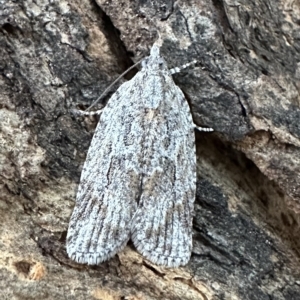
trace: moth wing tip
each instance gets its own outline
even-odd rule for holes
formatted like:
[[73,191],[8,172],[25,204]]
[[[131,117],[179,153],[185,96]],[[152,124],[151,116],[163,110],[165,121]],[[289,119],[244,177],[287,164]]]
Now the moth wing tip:
[[157,265],[161,265],[168,268],[176,268],[182,266],[184,266],[189,262],[191,254],[185,251],[180,255],[174,256],[173,256],[161,253],[164,251],[150,250],[148,248],[146,243],[145,245],[142,243],[136,241],[138,240],[133,240],[133,242],[135,246],[139,253],[140,253],[151,262]]

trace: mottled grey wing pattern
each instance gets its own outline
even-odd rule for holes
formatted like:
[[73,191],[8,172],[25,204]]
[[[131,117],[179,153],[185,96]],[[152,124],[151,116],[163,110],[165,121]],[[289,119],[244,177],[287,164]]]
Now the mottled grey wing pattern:
[[[186,264],[190,258],[192,247],[192,227],[193,207],[196,185],[196,159],[193,122],[189,107],[180,89],[175,85],[171,76],[162,73],[163,78],[159,81],[165,84],[159,85],[155,76],[148,75],[147,81],[144,85],[144,92],[142,96],[145,107],[142,118],[144,125],[145,137],[143,151],[143,161],[141,187],[141,194],[137,210],[133,219],[131,233],[134,244],[140,253],[154,263],[171,267],[175,267]],[[156,104],[153,100],[151,91],[160,96]]]
[[151,54],[143,63],[143,68],[131,81],[124,83],[112,97],[104,109],[92,141],[82,173],[75,208],[70,222],[67,239],[67,251],[69,256],[77,262],[92,264],[97,264],[111,257],[125,246],[130,237],[139,252],[154,263],[172,267],[186,264],[190,258],[192,246],[192,220],[196,183],[196,161],[193,122],[188,105],[181,90],[175,85],[165,62],[160,56],[158,47],[152,46]]
[[67,238],[67,252],[70,257],[79,263],[98,264],[113,256],[125,246],[130,237],[130,223],[137,207],[137,199],[139,191],[140,156],[135,154],[142,152],[142,140],[143,133],[141,128],[134,125],[134,120],[139,116],[141,108],[134,97],[125,97],[121,95],[129,95],[135,92],[130,81],[122,85],[112,97],[104,109],[92,140],[82,172],[75,207],[70,221]]

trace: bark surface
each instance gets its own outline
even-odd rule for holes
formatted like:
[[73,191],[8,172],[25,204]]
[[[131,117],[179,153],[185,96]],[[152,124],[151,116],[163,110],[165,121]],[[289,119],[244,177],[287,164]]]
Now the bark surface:
[[[21,1],[8,0],[0,2],[0,199],[0,299],[166,299],[287,300],[300,299],[300,231],[300,124],[300,1],[255,1],[243,0],[157,1],[51,0]],[[198,162],[198,183],[195,207],[193,250],[192,258],[186,268],[168,269],[153,265],[138,254],[131,243],[120,253],[105,263],[93,267],[74,263],[66,256],[65,239],[69,220],[73,207],[82,166],[97,122],[97,118],[73,116],[71,112],[72,108],[87,108],[115,78],[142,57],[147,56],[152,45],[159,37],[162,42],[161,51],[171,68],[197,59],[200,63],[192,70],[186,70],[174,76],[176,82],[186,95],[191,107],[195,124],[214,127],[214,134],[196,133]],[[123,81],[133,77],[137,68],[114,86],[99,106],[105,105],[111,95]]]

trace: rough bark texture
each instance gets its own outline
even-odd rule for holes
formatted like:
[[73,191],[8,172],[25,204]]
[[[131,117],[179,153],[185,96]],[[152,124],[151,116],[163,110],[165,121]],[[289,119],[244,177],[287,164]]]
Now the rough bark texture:
[[[27,0],[19,1],[8,0],[0,2],[0,81],[0,224],[0,299],[252,299],[267,300],[300,299],[299,253],[300,169],[300,96],[300,2],[268,0],[157,1]],[[196,124],[212,126],[217,131],[212,134],[196,133],[199,172],[194,224],[194,249],[190,263],[183,269],[166,269],[152,265],[137,253],[131,244],[123,251],[107,262],[95,267],[76,264],[67,258],[65,250],[65,239],[68,222],[73,206],[81,169],[97,119],[74,117],[69,110],[75,107],[85,108],[95,100],[114,78],[141,57],[146,56],[153,43],[159,37],[163,40],[162,51],[171,68],[198,58],[200,64],[195,68],[176,75],[175,80],[189,100]]]

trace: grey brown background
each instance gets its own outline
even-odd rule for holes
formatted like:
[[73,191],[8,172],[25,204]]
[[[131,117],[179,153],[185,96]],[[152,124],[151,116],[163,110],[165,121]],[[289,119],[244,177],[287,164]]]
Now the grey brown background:
[[[300,163],[299,91],[300,67],[300,1],[150,1],[77,1],[7,1],[0,1],[0,109],[0,294],[2,299],[234,299],[300,299],[299,253]],[[217,131],[212,134],[196,133],[198,160],[198,182],[194,226],[194,249],[190,263],[183,269],[166,269],[155,266],[146,261],[136,252],[131,244],[121,253],[109,261],[96,267],[88,267],[74,263],[67,258],[65,251],[65,235],[75,196],[81,170],[97,119],[75,117],[69,112],[74,107],[87,108],[117,76],[140,58],[148,55],[150,47],[159,36],[163,42],[161,50],[170,67],[179,66],[194,59],[199,61],[197,66],[174,76],[175,80],[188,98],[196,124],[212,126]],[[133,71],[118,83],[135,76]],[[109,99],[109,95],[103,99],[103,105]]]

